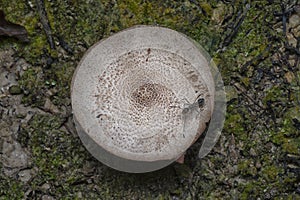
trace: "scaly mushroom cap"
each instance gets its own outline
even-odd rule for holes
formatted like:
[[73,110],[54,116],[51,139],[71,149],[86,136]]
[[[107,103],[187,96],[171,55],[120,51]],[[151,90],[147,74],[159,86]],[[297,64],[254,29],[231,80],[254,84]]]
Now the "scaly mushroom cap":
[[[81,138],[89,151],[98,159],[108,165],[119,170],[132,171],[116,164],[115,159],[123,159],[129,162],[153,162],[167,161],[161,166],[155,165],[157,169],[165,166],[178,158],[205,129],[213,110],[213,102],[214,86],[208,63],[205,58],[191,40],[176,31],[159,27],[139,26],[118,33],[96,44],[85,54],[74,75],[72,83],[72,106],[75,119]],[[182,111],[199,98],[203,98],[205,103],[197,112],[191,110],[187,113]],[[97,151],[97,146],[102,150]],[[86,144],[91,142],[95,145]],[[101,151],[105,151],[102,156]]]

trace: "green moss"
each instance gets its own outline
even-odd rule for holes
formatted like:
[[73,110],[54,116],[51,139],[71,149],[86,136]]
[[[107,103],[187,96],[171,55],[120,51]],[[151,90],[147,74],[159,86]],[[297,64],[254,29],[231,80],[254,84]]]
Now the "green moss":
[[267,105],[267,103],[270,102],[284,101],[286,98],[285,92],[282,87],[281,89],[279,86],[275,86],[273,87],[267,91],[265,98],[263,100],[264,105],[268,106]]
[[288,195],[287,195],[286,199],[288,200],[292,200],[300,198],[299,197],[299,195],[297,194],[290,194]]
[[37,15],[29,14],[31,15],[26,15],[24,19],[24,26],[26,29],[29,35],[29,37],[31,37],[35,35],[36,35],[36,30],[38,26],[39,20],[38,16]]
[[3,200],[9,200],[13,199],[20,200],[24,198],[24,193],[23,186],[20,182],[15,180],[11,178],[3,177],[1,173],[0,178],[0,199]]
[[5,0],[0,2],[0,9],[4,11],[5,13],[6,19],[14,23],[21,24],[23,25],[25,20],[24,19],[22,16],[26,15],[29,11],[30,9],[28,6],[28,4],[25,4],[24,1],[20,0],[10,1],[5,1]]
[[270,183],[271,182],[273,182],[277,180],[278,178],[278,174],[283,171],[277,167],[273,165],[269,165],[269,166],[264,167],[261,172],[262,178],[263,176],[265,180]]
[[283,144],[282,145],[283,151],[289,153],[294,154],[298,154],[299,156],[300,152],[299,153],[300,145],[300,138],[296,138],[298,139],[288,139],[284,140]]
[[[30,45],[26,45],[24,49],[23,54],[22,56],[26,57],[28,62],[35,64],[36,60],[40,59],[42,54],[47,50],[51,49],[50,48],[47,41],[46,35],[44,35],[41,33],[42,34],[35,35],[30,37]],[[37,62],[40,63],[40,61]]]
[[10,94],[17,95],[22,93],[22,92],[21,88],[17,85],[13,85],[11,86],[10,86],[9,90]]
[[[261,54],[266,58],[271,51],[266,49],[268,45],[277,45],[269,40],[270,36],[278,34],[271,28],[267,26],[262,26],[262,24],[265,24],[265,20],[274,20],[274,15],[266,15],[266,13],[277,8],[278,5],[267,5],[263,6],[262,2],[255,1],[250,4],[251,8],[249,9],[243,22],[239,28],[237,34],[233,37],[231,42],[224,52],[217,54],[217,57],[221,59],[223,62],[221,66],[225,71],[223,77],[232,76],[232,72],[237,71],[241,73],[247,73],[244,68],[240,71],[241,67],[248,61],[252,60],[257,55]],[[236,1],[236,5],[234,9],[238,9],[239,12],[243,10],[245,11],[245,5],[240,1]],[[223,40],[231,34],[232,34],[231,29],[227,30],[225,29],[222,36]],[[259,63],[254,59],[254,66],[261,64],[263,68],[268,67],[269,65]],[[233,12],[229,9],[225,11],[225,15]],[[230,23],[234,23],[232,20]]]
[[241,174],[245,176],[256,176],[257,174],[257,170],[255,166],[254,167],[254,162],[251,160],[242,160],[238,165],[238,169]]
[[263,188],[260,187],[260,186],[257,182],[253,181],[249,181],[249,182],[242,186],[241,187],[241,193],[239,198],[243,200],[252,199],[260,197],[262,193]]
[[284,184],[287,185],[295,183],[297,181],[297,177],[293,176],[289,176],[291,177],[286,177],[283,181]]
[[276,144],[281,146],[284,152],[294,154],[300,154],[300,132],[296,126],[296,125],[293,120],[299,120],[300,118],[300,110],[299,106],[297,106],[289,109],[285,112],[283,116],[283,120],[281,122],[279,130],[275,131],[269,131],[270,137],[271,137],[271,141]]
[[36,68],[31,68],[26,70],[19,81],[19,85],[22,90],[23,90],[24,94],[22,101],[25,105],[42,106],[44,102],[43,97],[43,89],[44,85],[42,75],[42,69],[38,67]]
[[[35,188],[45,182],[52,183],[55,181],[58,186],[66,187],[75,182],[82,177],[82,174],[76,173],[76,169],[80,168],[83,164],[84,159],[87,155],[82,147],[80,147],[78,139],[73,138],[73,137],[65,132],[59,130],[65,120],[59,116],[41,115],[35,115],[28,125],[30,126],[23,126],[22,130],[19,136],[19,141],[23,141],[22,145],[30,149],[33,157],[33,165],[39,169],[37,176],[38,178],[31,181],[31,186]],[[67,188],[63,188],[61,192],[66,192]]]
[[300,132],[299,128],[296,127],[296,123],[293,121],[299,121],[300,123],[300,106],[294,106],[296,107],[292,107],[285,112],[283,122],[283,127],[285,136],[292,137],[298,137],[300,136]]
[[[284,152],[295,154],[299,154],[299,147],[300,149],[299,143],[300,145],[299,141],[300,141],[299,137],[294,138],[292,137],[287,137],[286,135],[291,133],[291,132],[287,132],[283,127],[279,132],[270,132],[271,134],[271,141],[278,145],[282,146]],[[296,132],[292,132],[293,133],[297,133],[297,130],[295,129],[291,130]]]
[[247,139],[247,135],[245,131],[242,123],[243,119],[243,117],[239,114],[230,114],[232,115],[227,115],[227,116],[224,127],[226,130],[227,131],[233,134],[239,138],[240,139],[245,140]]
[[211,16],[213,12],[213,10],[210,4],[206,2],[201,2],[200,5],[204,12],[209,16]]
[[52,65],[51,69],[45,71],[47,75],[47,77],[46,84],[51,88],[55,88],[56,90],[56,95],[53,97],[52,102],[56,105],[69,105],[69,101],[71,84],[72,75],[75,69],[74,65],[76,65],[72,62],[68,63],[60,64],[56,64],[56,63]]

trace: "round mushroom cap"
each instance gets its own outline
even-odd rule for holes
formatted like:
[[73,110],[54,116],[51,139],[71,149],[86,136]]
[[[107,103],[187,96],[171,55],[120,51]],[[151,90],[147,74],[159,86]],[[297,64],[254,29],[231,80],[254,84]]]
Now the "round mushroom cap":
[[[214,93],[214,84],[207,59],[197,47],[194,42],[182,34],[167,28],[148,26],[138,26],[120,32],[100,41],[89,49],[80,62],[73,77],[71,93],[73,113],[77,131],[83,143],[93,156],[108,166],[122,171],[133,172],[144,172],[156,170],[170,164],[183,154],[205,129],[213,111]],[[202,104],[198,106],[198,101],[201,97]]]

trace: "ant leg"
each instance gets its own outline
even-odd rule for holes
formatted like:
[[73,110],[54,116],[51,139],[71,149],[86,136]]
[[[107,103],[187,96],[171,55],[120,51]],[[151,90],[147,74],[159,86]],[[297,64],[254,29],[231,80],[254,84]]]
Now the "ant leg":
[[184,100],[186,103],[187,104],[192,104],[185,98],[183,99],[182,98],[182,102]]

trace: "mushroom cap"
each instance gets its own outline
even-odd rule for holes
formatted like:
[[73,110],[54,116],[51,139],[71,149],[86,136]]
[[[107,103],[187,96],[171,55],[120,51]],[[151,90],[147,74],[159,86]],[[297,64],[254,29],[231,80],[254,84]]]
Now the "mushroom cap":
[[[86,147],[98,160],[111,167],[122,171],[135,172],[141,172],[152,171],[163,167],[174,161],[183,154],[205,129],[213,111],[214,93],[214,84],[207,59],[191,39],[182,34],[167,28],[148,26],[137,26],[117,33],[97,43],[88,50],[79,64],[73,77],[71,91],[72,105],[75,123],[79,136]],[[200,107],[194,106],[199,98],[203,98],[205,103]]]

